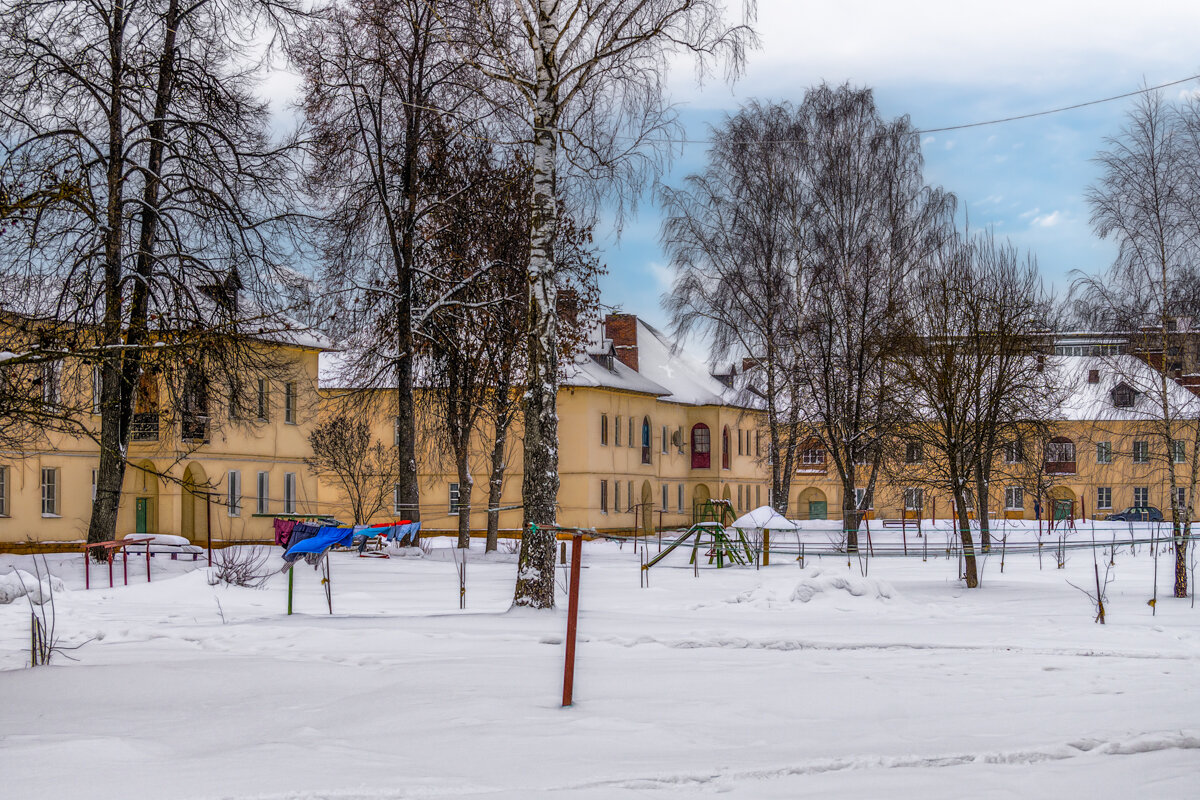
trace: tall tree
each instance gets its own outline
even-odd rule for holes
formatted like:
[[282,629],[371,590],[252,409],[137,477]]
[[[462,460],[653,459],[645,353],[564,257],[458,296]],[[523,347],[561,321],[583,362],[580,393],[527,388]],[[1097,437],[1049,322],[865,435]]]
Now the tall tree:
[[392,495],[397,467],[397,451],[372,438],[369,425],[357,414],[355,418],[343,411],[317,425],[308,436],[313,455],[305,459],[305,464],[317,474],[328,474],[346,492],[354,525],[365,524],[388,507]]
[[[1198,310],[1187,287],[1200,269],[1200,122],[1195,105],[1174,108],[1159,91],[1143,93],[1127,116],[1127,123],[1119,135],[1106,140],[1107,148],[1097,156],[1102,175],[1088,193],[1093,228],[1100,237],[1115,240],[1119,253],[1107,275],[1077,280],[1082,314],[1095,326],[1129,337],[1131,351],[1147,359],[1159,372],[1152,382],[1127,374],[1131,387],[1152,399],[1153,417],[1143,423],[1151,429],[1168,483],[1176,554],[1174,596],[1187,597],[1187,557],[1191,528],[1191,511],[1197,476],[1196,450],[1200,443],[1195,411],[1177,401],[1178,391],[1168,372],[1178,317],[1194,317]],[[1192,443],[1192,468],[1179,476],[1174,458],[1179,441]],[[1182,480],[1187,500],[1181,504],[1175,501]]]
[[682,189],[662,188],[659,199],[669,215],[663,224],[662,238],[677,276],[665,304],[673,319],[678,338],[698,329],[709,334],[713,359],[752,359],[754,366],[745,393],[756,395],[746,400],[765,405],[773,505],[782,515],[787,513],[797,450],[802,440],[797,366],[798,324],[804,299],[799,296],[804,221],[810,214],[805,202],[809,196],[800,158],[803,131],[792,105],[751,103],[714,130],[705,172],[688,176]]
[[358,386],[395,386],[397,442],[400,453],[398,500],[407,516],[420,519],[414,375],[422,324],[441,299],[430,277],[429,244],[420,234],[426,218],[445,194],[440,160],[463,124],[470,125],[473,74],[460,52],[473,52],[460,34],[462,3],[454,0],[349,0],[328,5],[311,16],[289,50],[303,81],[301,106],[311,143],[307,184],[322,217],[317,229],[330,326],[349,352],[346,377]]
[[97,368],[100,460],[88,541],[113,538],[138,387],[148,362],[178,378],[170,386],[196,388],[196,375],[230,374],[246,367],[255,352],[252,340],[286,333],[287,323],[267,313],[272,270],[281,258],[271,209],[286,197],[287,149],[267,140],[268,107],[255,96],[259,64],[247,58],[266,23],[290,11],[287,3],[228,0],[147,3],[13,0],[0,11],[0,81],[6,98],[0,112],[1,185],[34,185],[24,178],[32,164],[49,185],[78,187],[77,191],[24,220],[20,236],[4,237],[4,279],[13,302],[8,308],[44,331],[52,330],[60,347]]
[[583,178],[579,187],[600,197],[639,182],[655,164],[646,155],[654,140],[671,125],[672,113],[663,96],[667,55],[678,50],[693,53],[702,66],[710,56],[726,58],[732,72],[739,69],[753,34],[744,26],[727,26],[723,6],[715,0],[469,0],[482,33],[480,50],[471,60],[484,76],[508,89],[505,109],[518,121],[513,127],[532,147],[530,255],[527,267],[528,319],[524,437],[523,505],[525,525],[514,605],[547,608],[554,606],[554,533],[558,484],[558,441],[556,403],[559,357],[556,256],[560,195],[571,178]]

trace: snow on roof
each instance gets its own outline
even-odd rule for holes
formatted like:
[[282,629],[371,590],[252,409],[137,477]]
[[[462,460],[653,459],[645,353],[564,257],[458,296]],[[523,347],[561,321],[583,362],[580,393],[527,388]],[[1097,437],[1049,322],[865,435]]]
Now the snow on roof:
[[668,392],[663,399],[670,402],[692,405],[719,405],[740,406],[744,405],[736,401],[737,392],[712,376],[707,366],[701,360],[682,350],[656,329],[638,318],[637,328],[639,373],[663,387]]
[[[1055,417],[1059,419],[1073,421],[1117,420],[1147,420],[1161,417],[1162,374],[1140,358],[1130,355],[1107,356],[1047,356],[1047,369],[1053,369],[1067,391]],[[1168,378],[1166,382],[1168,404],[1172,414],[1200,414],[1200,398]],[[1114,404],[1113,391],[1122,384],[1134,390],[1132,406],[1120,407]],[[1098,383],[1088,383],[1088,377],[1092,369],[1098,372]]]

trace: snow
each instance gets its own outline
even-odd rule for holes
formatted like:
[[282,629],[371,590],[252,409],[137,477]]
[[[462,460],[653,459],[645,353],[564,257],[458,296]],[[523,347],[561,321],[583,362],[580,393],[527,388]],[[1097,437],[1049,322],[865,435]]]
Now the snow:
[[770,506],[762,506],[745,514],[734,521],[732,527],[746,531],[759,531],[763,530],[778,531],[790,531],[797,528],[797,523],[788,520]]
[[[1095,625],[1089,600],[1069,585],[1094,581],[1090,551],[1071,550],[1064,570],[1016,544],[1037,542],[1037,533],[1011,524],[1003,574],[997,549],[981,560],[982,589],[967,591],[957,579],[957,560],[942,553],[948,531],[930,532],[929,558],[811,556],[838,532],[814,527],[776,538],[808,543],[804,569],[780,541],[768,567],[692,570],[683,547],[650,571],[650,588],[638,588],[639,557],[629,543],[585,542],[574,707],[560,709],[566,570],[556,571],[561,606],[554,611],[510,610],[518,556],[470,552],[466,610],[459,610],[458,576],[448,540],[430,541],[421,557],[378,559],[331,553],[333,616],[327,613],[320,572],[295,570],[295,615],[286,616],[286,576],[276,574],[262,590],[209,585],[203,562],[156,562],[152,584],[131,569],[129,587],[84,590],[81,555],[47,555],[50,570],[67,584],[55,597],[58,630],[66,644],[94,640],[48,667],[26,668],[30,616],[23,602],[0,607],[1,771],[7,796],[377,800],[403,798],[560,798],[693,797],[721,793],[740,798],[1193,797],[1200,760],[1200,610],[1170,596],[1172,555],[1159,554],[1157,607],[1150,608],[1154,562],[1149,545],[1119,546],[1108,592],[1108,625]],[[1147,526],[1096,524],[1096,539],[1143,537]],[[871,531],[877,553],[900,545],[900,530]],[[3,555],[0,570],[32,568],[30,556]],[[1091,542],[1091,522],[1068,535],[1071,543]]]
[[40,581],[35,573],[20,569],[14,569],[4,574],[0,574],[0,604],[8,604],[20,598],[28,596],[32,603],[41,605],[49,601],[53,593],[65,589],[63,582],[54,576],[45,577]]

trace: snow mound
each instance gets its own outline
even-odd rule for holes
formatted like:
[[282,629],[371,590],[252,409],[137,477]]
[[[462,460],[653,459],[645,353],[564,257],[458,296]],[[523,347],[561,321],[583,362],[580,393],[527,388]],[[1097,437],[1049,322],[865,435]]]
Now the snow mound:
[[813,567],[805,570],[804,578],[796,585],[791,596],[792,602],[807,603],[819,595],[843,592],[855,597],[862,597],[879,600],[889,600],[897,596],[895,590],[886,582],[866,577],[857,576],[847,572],[817,567]]
[[60,592],[65,590],[65,586],[62,580],[53,576],[47,576],[40,584],[35,575],[23,570],[15,569],[8,573],[0,575],[0,604],[8,604],[28,594],[33,603],[40,605],[49,600],[52,592]]

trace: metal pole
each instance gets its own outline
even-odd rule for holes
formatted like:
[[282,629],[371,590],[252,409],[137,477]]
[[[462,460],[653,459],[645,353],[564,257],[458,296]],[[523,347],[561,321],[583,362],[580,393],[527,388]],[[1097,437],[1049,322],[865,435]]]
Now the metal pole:
[[294,565],[288,569],[288,595],[287,614],[292,616],[293,610],[293,597],[294,575]]
[[764,530],[763,535],[763,547],[762,562],[763,566],[770,566],[770,535],[768,530]]
[[206,529],[208,560],[208,566],[212,567],[212,554],[211,531],[211,493],[205,492],[206,502]]
[[564,669],[563,692],[562,706],[567,707],[573,705],[573,688],[576,636],[579,599],[578,595],[582,542],[582,535],[577,532],[573,534],[572,542],[566,646]]

